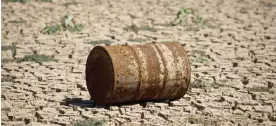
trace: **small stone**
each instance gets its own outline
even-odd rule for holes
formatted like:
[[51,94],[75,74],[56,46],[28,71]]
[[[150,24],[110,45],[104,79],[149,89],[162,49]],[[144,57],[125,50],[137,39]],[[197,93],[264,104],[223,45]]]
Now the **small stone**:
[[194,107],[196,107],[199,111],[200,109],[200,111],[205,109],[205,106],[202,104],[198,103],[194,103]]

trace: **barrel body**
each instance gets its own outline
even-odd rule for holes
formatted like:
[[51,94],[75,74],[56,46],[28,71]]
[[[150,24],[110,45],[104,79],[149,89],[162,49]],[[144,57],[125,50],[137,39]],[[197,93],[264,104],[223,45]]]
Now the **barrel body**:
[[164,43],[146,44],[141,45],[121,46],[107,46],[103,47],[99,46],[95,47],[90,53],[87,60],[86,69],[86,80],[88,89],[92,100],[101,105],[147,100],[167,100],[180,98],[187,92],[190,81],[191,70],[187,54],[183,47],[178,42],[168,42]]

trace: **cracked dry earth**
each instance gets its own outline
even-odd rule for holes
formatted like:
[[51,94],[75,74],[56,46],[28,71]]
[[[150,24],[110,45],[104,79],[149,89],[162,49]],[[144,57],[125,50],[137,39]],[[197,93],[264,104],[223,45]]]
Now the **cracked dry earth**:
[[[276,0],[204,0],[200,1],[188,0],[156,0],[138,1],[134,0],[84,1],[79,2],[60,0],[51,3],[30,1],[26,3],[12,2],[2,2],[2,49],[1,54],[2,58],[1,71],[1,125],[70,125],[79,120],[94,119],[105,120],[105,125],[196,125],[260,125],[267,126],[276,124]],[[188,52],[192,70],[192,79],[190,89],[184,97],[178,100],[170,102],[155,102],[137,103],[114,106],[101,106],[91,107],[90,97],[86,87],[85,76],[85,65],[88,54],[95,45],[88,43],[88,41],[108,40],[114,42],[110,45],[123,44],[133,44],[170,41],[179,41]],[[168,25],[175,18],[177,13],[182,7],[193,8],[196,12],[209,22],[198,29],[187,29],[185,25],[172,26]],[[45,26],[60,23],[60,18],[69,12],[76,22],[85,26],[81,32],[60,31],[55,35],[49,35],[41,33]],[[29,61],[17,62],[22,57],[34,54],[42,54],[54,57],[58,61],[42,62],[33,62]],[[124,28],[133,24],[140,26],[148,26],[157,30],[146,29],[135,32]],[[103,46],[106,44],[97,44]]]

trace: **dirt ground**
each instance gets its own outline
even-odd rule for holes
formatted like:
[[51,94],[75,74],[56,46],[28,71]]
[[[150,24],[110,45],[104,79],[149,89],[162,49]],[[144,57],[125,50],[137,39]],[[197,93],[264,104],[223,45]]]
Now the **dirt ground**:
[[[2,19],[1,84],[1,125],[69,125],[81,120],[101,120],[106,125],[185,125],[189,126],[206,125],[251,125],[276,126],[276,0],[270,0],[146,0],[142,1],[134,0],[73,1],[65,0],[57,0],[50,2],[29,1],[25,3],[17,2],[2,2]],[[115,106],[92,106],[85,82],[85,66],[87,57],[93,46],[109,44],[113,45],[120,44],[134,44],[156,42],[164,42],[167,41],[179,41],[188,52],[192,70],[191,88],[183,98],[172,102],[153,102],[139,103]],[[45,34],[45,27],[60,24],[62,19],[67,13],[71,14],[75,22],[84,26],[80,32],[61,31],[51,35]],[[181,8],[187,8],[183,10],[195,13],[182,13],[189,22],[171,25]],[[45,62],[29,58],[35,54],[51,56],[43,60],[47,61],[54,58],[54,61]]]

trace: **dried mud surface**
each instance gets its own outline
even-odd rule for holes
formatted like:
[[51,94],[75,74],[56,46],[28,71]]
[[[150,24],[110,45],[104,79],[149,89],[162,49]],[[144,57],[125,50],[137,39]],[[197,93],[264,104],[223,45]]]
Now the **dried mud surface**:
[[[64,0],[58,0],[51,3],[47,2],[37,2],[31,1],[26,3],[12,2],[2,2],[2,38],[1,93],[1,125],[69,125],[79,120],[94,118],[105,120],[105,125],[205,125],[265,125],[276,125],[276,0],[183,0],[154,0],[140,1],[136,0],[82,1],[77,2]],[[86,59],[90,51],[95,45],[89,44],[88,41],[107,40],[112,41],[111,45],[116,44],[130,44],[171,41],[179,41],[188,52],[192,67],[191,90],[182,98],[172,102],[152,102],[113,106],[101,106],[91,107],[90,97],[87,90],[84,75]],[[192,28],[188,29],[183,25],[170,26],[169,24],[176,16],[181,7],[192,8],[208,22],[198,29]],[[42,30],[48,25],[60,23],[60,18],[70,12],[76,22],[85,26],[81,32],[74,32],[62,31],[54,35],[43,34]],[[48,62],[32,62],[28,61],[16,62],[22,57],[34,54],[42,54],[51,56],[57,60]],[[126,27],[133,25],[149,27],[137,30],[126,30]]]

